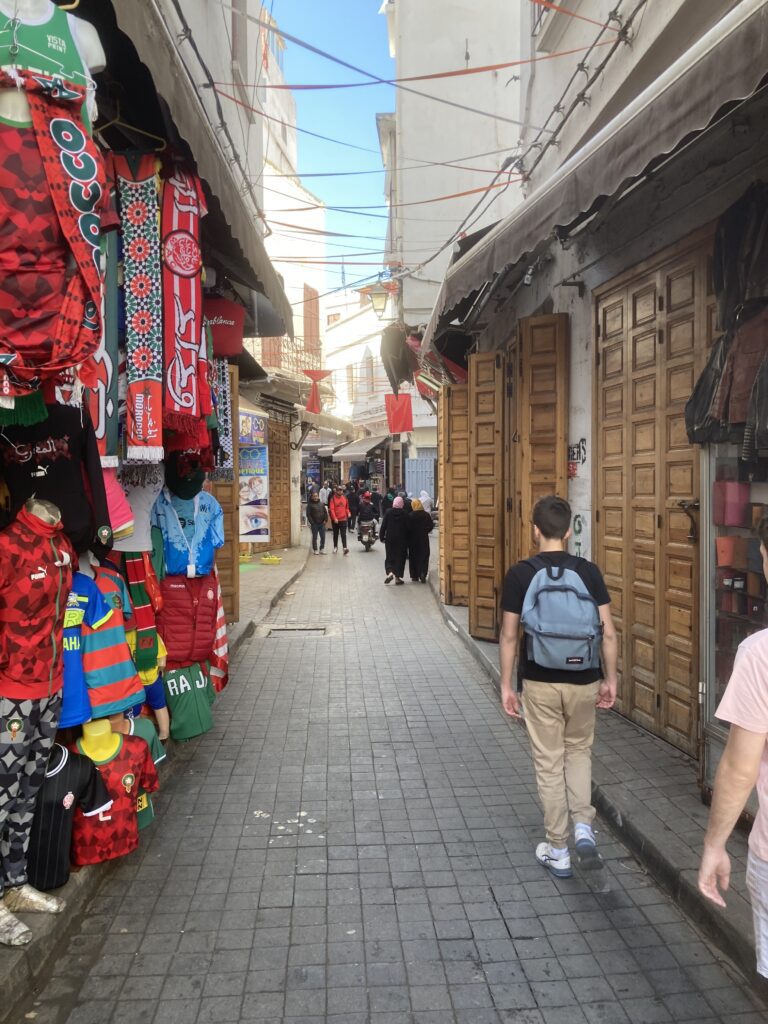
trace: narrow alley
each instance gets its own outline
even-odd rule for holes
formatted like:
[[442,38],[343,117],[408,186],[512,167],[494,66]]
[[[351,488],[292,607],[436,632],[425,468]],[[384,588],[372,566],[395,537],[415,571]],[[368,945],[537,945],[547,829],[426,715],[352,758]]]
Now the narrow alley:
[[299,1024],[610,1024],[685,1021],[755,1024],[766,1019],[747,988],[623,849],[601,833],[609,892],[592,892],[583,879],[555,880],[533,861],[533,846],[542,837],[533,774],[523,729],[509,726],[484,675],[443,622],[428,586],[384,587],[381,552],[368,555],[353,547],[350,557],[309,558],[306,571],[238,654],[229,687],[219,698],[214,731],[178,750],[176,770],[157,800],[158,820],[137,851],[112,870],[47,983],[20,1018],[42,1024],[183,1024],[252,1021]]

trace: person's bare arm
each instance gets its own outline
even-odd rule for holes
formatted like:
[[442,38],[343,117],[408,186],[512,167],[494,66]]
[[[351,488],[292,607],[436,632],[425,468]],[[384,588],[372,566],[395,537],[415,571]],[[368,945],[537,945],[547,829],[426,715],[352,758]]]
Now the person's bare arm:
[[603,630],[602,650],[601,654],[603,666],[604,677],[600,685],[598,694],[597,707],[605,709],[611,708],[615,703],[617,688],[618,642],[615,626],[612,619],[609,603],[598,607]]
[[504,711],[513,718],[521,718],[520,704],[516,689],[517,649],[520,616],[507,611],[503,612],[499,643],[500,665],[500,678],[501,700]]
[[757,779],[763,753],[768,736],[764,733],[752,732],[732,723],[727,744],[716,773],[708,827],[704,841],[704,848],[698,878],[698,889],[709,899],[721,908],[726,905],[721,893],[728,891],[730,878],[730,859],[726,851],[726,843],[744,808]]

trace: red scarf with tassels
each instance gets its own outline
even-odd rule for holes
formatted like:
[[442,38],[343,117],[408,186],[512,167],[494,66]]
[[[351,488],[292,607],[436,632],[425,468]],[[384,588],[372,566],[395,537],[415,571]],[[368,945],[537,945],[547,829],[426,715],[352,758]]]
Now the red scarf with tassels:
[[200,221],[207,211],[199,178],[180,164],[175,164],[163,185],[161,220],[165,379],[163,423],[166,428],[184,433],[195,433],[201,413],[199,370],[206,367],[206,337],[204,329],[201,274]]

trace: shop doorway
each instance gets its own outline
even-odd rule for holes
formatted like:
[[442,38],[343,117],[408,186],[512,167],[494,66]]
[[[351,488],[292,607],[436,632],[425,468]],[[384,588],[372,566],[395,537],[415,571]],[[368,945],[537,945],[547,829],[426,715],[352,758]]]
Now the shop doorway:
[[687,442],[683,411],[703,364],[714,333],[715,309],[709,270],[711,232],[683,242],[596,292],[596,393],[595,397],[594,558],[602,570],[611,594],[613,614],[619,634],[619,687],[617,710],[694,757],[698,752],[699,624],[699,451]]
[[469,416],[470,448],[468,500],[470,530],[469,629],[473,638],[497,641],[501,618],[500,600],[505,570],[512,564],[534,553],[531,525],[533,506],[540,496],[552,493],[567,495],[567,447],[569,322],[566,313],[522,319],[517,335],[505,351],[471,355],[469,359]]

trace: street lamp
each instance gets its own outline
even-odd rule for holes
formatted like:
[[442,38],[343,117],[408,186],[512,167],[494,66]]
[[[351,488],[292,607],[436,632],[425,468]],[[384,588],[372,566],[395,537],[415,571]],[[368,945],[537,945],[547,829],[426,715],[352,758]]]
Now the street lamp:
[[381,320],[385,314],[389,296],[389,292],[379,280],[367,291],[374,311],[378,319]]

